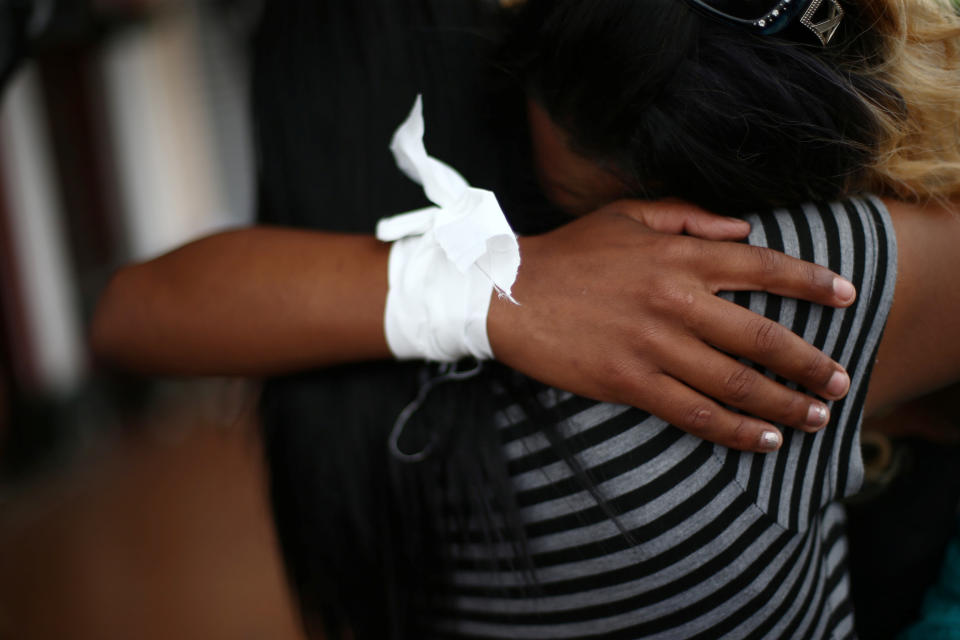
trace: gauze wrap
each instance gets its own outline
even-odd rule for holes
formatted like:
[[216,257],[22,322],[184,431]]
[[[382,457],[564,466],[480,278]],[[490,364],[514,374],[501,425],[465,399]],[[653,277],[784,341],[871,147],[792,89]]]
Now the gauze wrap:
[[493,288],[513,302],[511,291],[520,264],[519,245],[492,191],[472,188],[455,169],[427,154],[423,142],[422,98],[418,96],[409,117],[395,132],[390,147],[399,168],[410,178],[423,186],[425,195],[435,206],[381,219],[375,232],[380,241],[393,242],[389,259],[389,288],[386,305],[385,328],[388,345],[397,358],[452,362],[468,355],[481,359],[493,358],[486,329],[486,319]]

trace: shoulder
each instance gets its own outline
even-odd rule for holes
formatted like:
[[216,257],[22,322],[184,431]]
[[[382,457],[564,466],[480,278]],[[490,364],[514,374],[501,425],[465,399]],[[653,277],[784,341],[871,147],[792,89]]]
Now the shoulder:
[[738,481],[747,488],[761,508],[789,528],[804,528],[811,518],[830,501],[857,491],[862,481],[862,462],[858,443],[868,385],[887,318],[892,305],[897,271],[897,242],[889,212],[880,200],[866,197],[821,204],[812,204],[751,215],[752,230],[749,243],[769,247],[825,266],[849,279],[858,288],[857,302],[845,309],[835,309],[763,293],[726,294],[730,299],[783,324],[844,366],[852,378],[850,391],[844,399],[831,403],[831,423],[815,435],[784,428],[785,446],[777,453],[765,456],[736,453],[717,447],[718,456],[738,459]]

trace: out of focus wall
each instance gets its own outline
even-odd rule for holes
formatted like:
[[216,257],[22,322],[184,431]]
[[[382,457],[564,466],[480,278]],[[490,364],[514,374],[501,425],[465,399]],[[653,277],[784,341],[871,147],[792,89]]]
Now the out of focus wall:
[[[90,405],[91,386],[97,387],[84,337],[95,299],[113,270],[126,261],[151,257],[207,232],[249,223],[253,214],[253,166],[247,105],[246,42],[257,12],[257,0],[63,0],[64,17],[53,33],[35,44],[29,63],[23,64],[4,91],[0,105],[0,435],[11,430],[20,406]],[[108,421],[106,416],[91,415],[86,422]],[[50,0],[46,4],[55,9],[60,3]]]

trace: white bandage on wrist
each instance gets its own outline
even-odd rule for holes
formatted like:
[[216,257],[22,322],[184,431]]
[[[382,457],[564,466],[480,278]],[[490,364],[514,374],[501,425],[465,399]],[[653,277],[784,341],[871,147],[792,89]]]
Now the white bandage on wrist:
[[381,219],[377,227],[378,240],[393,242],[389,262],[389,286],[385,317],[385,328],[388,345],[397,358],[451,362],[470,354],[479,359],[493,358],[486,329],[486,319],[493,288],[513,302],[511,291],[520,263],[518,242],[492,192],[471,187],[456,170],[427,154],[422,140],[424,129],[421,99],[418,95],[409,117],[397,130],[390,145],[399,168],[409,177],[423,186],[427,198],[437,206]]

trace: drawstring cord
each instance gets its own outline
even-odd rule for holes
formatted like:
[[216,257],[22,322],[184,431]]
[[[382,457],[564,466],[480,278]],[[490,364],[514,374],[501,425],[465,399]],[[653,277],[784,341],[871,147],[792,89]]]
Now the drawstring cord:
[[457,363],[440,363],[437,368],[437,375],[430,377],[429,367],[421,371],[421,383],[417,396],[398,414],[388,440],[390,454],[398,461],[406,463],[414,463],[423,461],[431,454],[437,443],[437,439],[434,435],[419,452],[408,453],[401,450],[399,442],[404,430],[410,419],[422,406],[430,392],[439,385],[447,382],[467,380],[479,374],[483,369],[482,361],[474,360],[474,366],[462,371],[457,369]]

